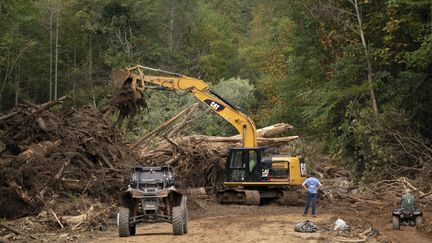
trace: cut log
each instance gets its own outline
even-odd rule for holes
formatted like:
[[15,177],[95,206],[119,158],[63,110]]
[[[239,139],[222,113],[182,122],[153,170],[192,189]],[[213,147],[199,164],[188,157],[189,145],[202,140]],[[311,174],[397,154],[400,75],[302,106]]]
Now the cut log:
[[48,129],[44,120],[42,117],[38,116],[36,119],[36,121],[40,129],[45,132],[48,132]]
[[86,220],[88,220],[91,215],[93,215],[94,211],[94,207],[92,205],[89,210],[85,213],[80,215],[74,216],[63,216],[62,219],[69,225],[75,225],[75,226],[81,223]]
[[35,201],[25,192],[23,191],[21,186],[20,186],[14,181],[9,180],[5,182],[10,188],[14,189],[14,190],[21,201],[33,207],[35,205]]
[[285,123],[278,123],[273,125],[259,129],[257,129],[257,137],[269,138],[282,135],[286,133],[294,128],[292,125]]
[[[184,140],[188,140],[188,139],[192,141],[195,140],[201,140],[209,142],[218,142],[231,143],[235,143],[239,142],[243,139],[239,137],[223,137],[211,136],[199,135],[195,135],[193,136],[185,137]],[[260,137],[257,139],[260,144],[260,145],[275,144],[290,142],[295,140],[299,138],[298,136],[287,136],[289,137],[271,138],[264,138]]]
[[54,142],[49,141],[45,141],[38,144],[33,144],[27,149],[23,152],[18,155],[17,156],[17,160],[20,164],[25,162],[27,163],[31,160],[36,159],[42,159],[46,157],[50,154],[55,151],[57,147],[61,144],[61,140],[58,140]]

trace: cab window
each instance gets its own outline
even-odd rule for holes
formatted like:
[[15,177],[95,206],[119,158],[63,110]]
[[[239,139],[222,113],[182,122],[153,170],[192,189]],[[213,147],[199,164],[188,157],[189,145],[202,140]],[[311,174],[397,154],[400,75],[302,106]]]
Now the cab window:
[[232,154],[230,164],[230,168],[239,169],[244,168],[244,166],[242,158],[242,151],[237,151]]

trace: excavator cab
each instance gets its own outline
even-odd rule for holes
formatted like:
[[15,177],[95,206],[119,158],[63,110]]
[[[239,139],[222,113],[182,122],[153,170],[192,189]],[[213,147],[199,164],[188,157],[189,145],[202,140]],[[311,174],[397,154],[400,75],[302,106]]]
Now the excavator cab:
[[264,152],[264,148],[235,148],[230,150],[226,165],[226,175],[227,181],[232,182],[254,182],[261,181],[261,175],[268,176],[264,172],[264,174],[260,173],[269,168],[264,168],[263,164],[260,163]]

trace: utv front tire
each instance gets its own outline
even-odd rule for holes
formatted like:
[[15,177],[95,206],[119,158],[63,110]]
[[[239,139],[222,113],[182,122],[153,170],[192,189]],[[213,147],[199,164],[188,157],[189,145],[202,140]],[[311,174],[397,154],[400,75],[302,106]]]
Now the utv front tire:
[[393,229],[398,230],[400,229],[400,218],[397,216],[393,216],[392,220],[393,224]]
[[[129,227],[129,222],[130,212],[129,208],[124,207],[120,207],[119,212],[119,227],[118,225],[119,232],[119,236],[122,237],[127,237],[131,235],[131,233],[136,233],[134,229],[133,232],[131,232],[131,227]],[[135,230],[135,227],[133,227],[134,228]]]
[[418,217],[417,215],[415,219],[416,227],[422,226],[420,225],[423,225],[423,219],[422,215],[418,215]]
[[173,234],[176,235],[180,235],[184,234],[184,226],[185,222],[184,221],[185,217],[184,212],[184,207],[180,206],[175,206],[177,207],[173,207],[172,214],[172,220]]

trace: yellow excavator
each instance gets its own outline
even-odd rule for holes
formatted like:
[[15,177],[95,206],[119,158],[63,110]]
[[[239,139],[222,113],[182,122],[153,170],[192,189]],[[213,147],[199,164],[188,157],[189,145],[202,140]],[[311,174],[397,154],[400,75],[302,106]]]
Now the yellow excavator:
[[[234,148],[230,149],[226,164],[225,189],[217,192],[217,198],[220,203],[236,203],[250,205],[258,205],[264,201],[275,200],[284,206],[298,203],[298,196],[296,190],[305,180],[306,168],[304,160],[300,157],[292,157],[285,155],[276,155],[269,157],[265,156],[265,148],[258,147],[255,123],[243,112],[216,93],[202,80],[171,72],[138,65],[122,71],[113,72],[113,83],[120,89],[126,86],[131,88],[136,98],[142,97],[144,90],[148,88],[176,91],[189,92],[199,100],[207,105],[236,128],[241,135],[243,144],[242,148]],[[164,76],[145,75],[144,70],[164,74]]]

